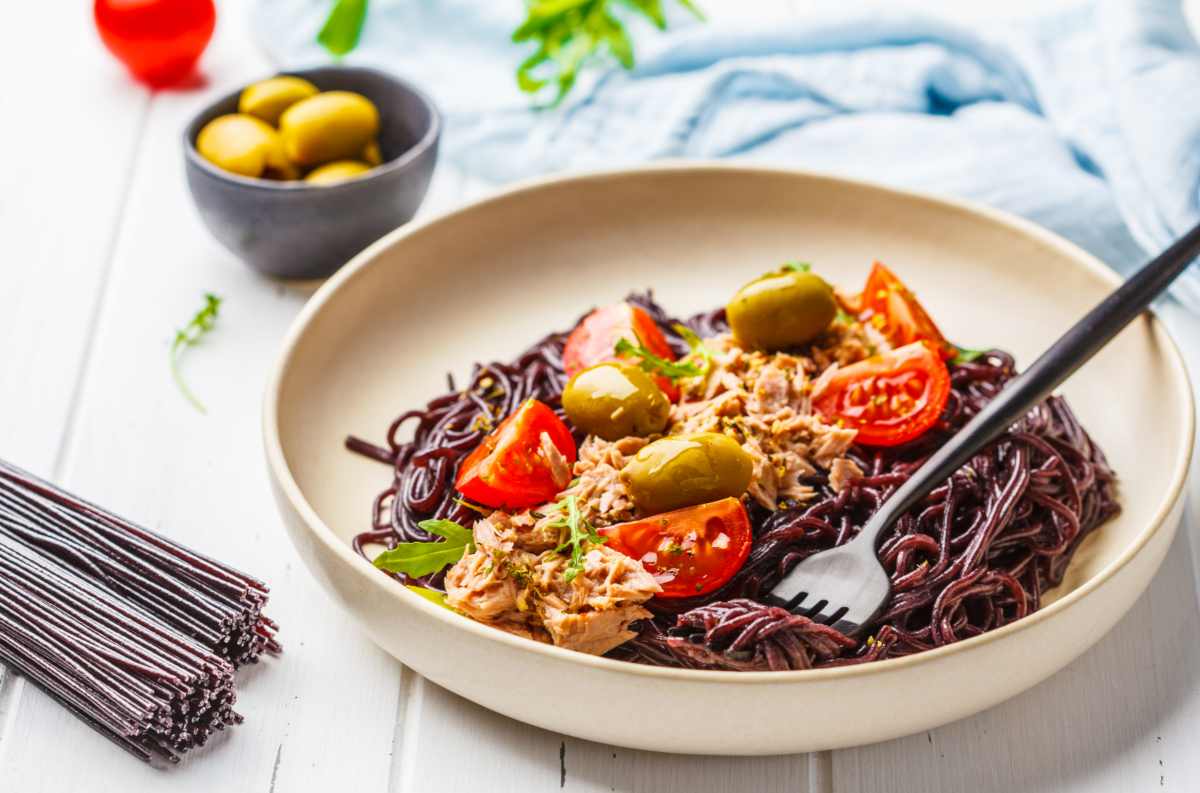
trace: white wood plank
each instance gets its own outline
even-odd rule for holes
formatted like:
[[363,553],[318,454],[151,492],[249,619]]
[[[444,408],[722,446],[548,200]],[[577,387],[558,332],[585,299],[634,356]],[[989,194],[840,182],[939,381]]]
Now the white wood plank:
[[[18,28],[29,31],[53,31],[56,52],[48,59],[45,37],[34,35],[11,36],[4,46],[3,63],[14,67],[0,96],[0,150],[7,153],[0,183],[0,233],[7,246],[2,269],[0,324],[0,407],[0,456],[45,476],[56,474],[60,455],[109,266],[114,226],[123,205],[129,172],[148,105],[148,93],[125,79],[120,67],[105,56],[91,27],[91,17],[68,3],[27,3],[17,13]],[[12,739],[11,723],[26,685],[0,667],[0,747]],[[36,79],[21,78],[18,65],[37,64]]]
[[[255,276],[209,239],[192,207],[181,169],[178,134],[190,114],[211,96],[266,69],[242,26],[244,4],[225,2],[216,40],[205,59],[210,83],[201,90],[159,93],[155,99],[114,253],[112,275],[81,394],[82,406],[66,455],[62,479],[70,487],[265,579],[275,587],[270,613],[282,623],[286,655],[243,673],[241,709],[248,721],[167,775],[127,758],[31,687],[9,711],[13,740],[0,744],[0,775],[5,790],[56,791],[92,789],[100,778],[108,788],[135,791],[155,789],[167,780],[177,790],[257,790],[384,789],[390,771],[393,734],[401,708],[402,667],[373,647],[319,590],[291,550],[271,501],[260,448],[259,409],[265,378],[284,331],[312,286],[291,287]],[[202,292],[211,290],[227,298],[217,332],[185,362],[187,376],[209,407],[209,416],[198,415],[176,392],[167,371],[167,351],[172,332],[197,309]],[[63,762],[63,745],[71,746],[70,762]]]
[[[833,790],[846,793],[997,793],[1016,790],[1025,793],[1119,793],[1136,790],[1193,791],[1200,776],[1200,758],[1195,751],[1195,737],[1200,726],[1200,612],[1197,607],[1197,550],[1200,540],[1200,460],[1196,460],[1189,486],[1189,505],[1178,537],[1150,588],[1112,632],[1074,664],[1024,695],[975,717],[915,737],[833,753]],[[1188,344],[1184,351],[1193,372],[1200,371],[1200,322],[1172,304],[1163,311],[1177,339]],[[930,697],[942,695],[930,681]]]
[[[130,169],[148,103],[148,93],[127,79],[121,68],[103,52],[92,26],[90,14],[69,3],[26,3],[18,14],[24,31],[41,31],[53,36],[53,55],[48,55],[48,41],[43,35],[13,35],[5,43],[2,62],[11,69],[0,97],[0,150],[5,152],[0,199],[0,230],[5,246],[0,287],[0,357],[4,372],[0,383],[0,455],[40,474],[52,474],[75,392],[75,387],[110,260],[114,226],[122,208]],[[37,74],[21,76],[22,67]]]
[[[417,679],[406,724],[402,768],[396,789],[409,793],[450,793],[483,789],[491,793],[562,790],[572,793],[599,793],[604,790],[631,793],[715,793],[735,790],[808,792],[810,769],[807,755],[755,758],[690,757],[631,750],[572,738],[522,724],[479,707],[423,679]],[[699,729],[721,729],[720,725],[702,725]],[[697,726],[681,725],[681,729],[693,729]]]

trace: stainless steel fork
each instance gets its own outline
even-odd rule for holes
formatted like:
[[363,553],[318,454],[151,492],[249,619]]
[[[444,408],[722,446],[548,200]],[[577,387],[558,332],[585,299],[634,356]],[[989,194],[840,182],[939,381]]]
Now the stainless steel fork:
[[882,506],[854,539],[844,545],[812,555],[793,568],[767,595],[766,600],[852,635],[871,625],[885,607],[890,594],[890,581],[877,556],[878,538],[902,516],[1069,377],[1145,309],[1200,253],[1200,224],[1141,269],[1065,333],[1022,374],[1012,380],[1002,392],[917,470]]

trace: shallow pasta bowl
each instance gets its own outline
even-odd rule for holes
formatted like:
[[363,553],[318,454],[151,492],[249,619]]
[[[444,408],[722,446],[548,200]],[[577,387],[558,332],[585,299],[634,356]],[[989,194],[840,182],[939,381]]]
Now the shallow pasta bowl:
[[[388,468],[342,449],[347,433],[380,440],[394,416],[444,391],[447,370],[464,377],[473,361],[509,359],[551,329],[567,328],[585,309],[651,286],[661,304],[680,316],[723,303],[740,284],[781,261],[802,257],[834,283],[860,284],[873,258],[885,260],[915,289],[950,338],[967,347],[1000,346],[1026,364],[1119,281],[1111,271],[1077,247],[1027,222],[991,210],[858,182],[793,171],[710,165],[667,165],[535,182],[390,234],[359,255],[314,296],[291,329],[265,398],[265,444],[276,496],[292,539],[315,576],[380,646],[434,682],[512,718],[583,738],[643,749],[706,754],[764,754],[838,748],[922,731],[993,706],[1048,677],[1087,649],[1126,612],[1157,570],[1179,521],[1193,433],[1191,392],[1180,356],[1165,330],[1151,317],[1137,321],[1069,381],[1063,391],[1120,476],[1123,513],[1093,534],[1077,553],[1064,581],[1042,611],[1002,629],[927,653],[855,667],[776,673],[706,672],[648,667],[575,653],[508,635],[449,612],[402,588],[352,551],[349,538],[369,526],[373,498],[391,482]],[[929,698],[930,679],[939,680],[939,696]]]

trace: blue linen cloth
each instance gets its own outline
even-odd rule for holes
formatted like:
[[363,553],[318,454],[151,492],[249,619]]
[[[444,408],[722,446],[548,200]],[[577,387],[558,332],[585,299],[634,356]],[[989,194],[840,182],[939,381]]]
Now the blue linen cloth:
[[[523,15],[523,0],[373,0],[359,47],[347,60],[386,67],[428,89],[446,115],[443,156],[476,178],[498,183],[564,169],[613,167],[659,158],[721,158],[804,167],[973,199],[1024,216],[1062,234],[1126,273],[1200,220],[1200,52],[1176,0],[1100,0],[1072,3],[1012,24],[977,30],[888,6],[863,4],[784,18],[747,9],[741,27],[717,23],[682,25],[665,35],[633,26],[639,55],[635,71],[605,70],[587,76],[558,110],[534,110],[512,81],[516,65],[527,52],[508,39]],[[255,34],[282,67],[329,61],[314,40],[330,0],[260,0],[254,11]],[[1173,291],[1191,309],[1200,311],[1200,265],[1193,265]]]

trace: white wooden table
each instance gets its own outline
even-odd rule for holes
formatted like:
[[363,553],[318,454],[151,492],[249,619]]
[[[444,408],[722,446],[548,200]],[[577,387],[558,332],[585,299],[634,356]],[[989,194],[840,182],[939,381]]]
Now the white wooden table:
[[[22,4],[22,34],[5,37],[6,82],[0,97],[0,240],[0,455],[264,578],[274,586],[270,612],[282,625],[286,654],[243,672],[240,707],[247,722],[173,770],[157,771],[128,758],[25,682],[0,671],[0,792],[47,791],[407,791],[789,791],[795,793],[949,793],[959,791],[1194,791],[1200,788],[1200,615],[1197,584],[1198,513],[1194,505],[1163,569],[1130,614],[1086,656],[1031,692],[985,713],[922,735],[873,746],[829,753],[757,759],[689,758],[618,749],[530,728],[484,710],[424,681],[377,649],[333,607],[304,569],[286,540],[268,491],[259,438],[260,394],[283,332],[315,285],[282,284],[256,276],[209,238],[190,204],[180,160],[180,132],[187,117],[208,97],[270,69],[251,42],[242,3],[222,2],[218,32],[203,63],[209,84],[151,95],[128,81],[96,42],[85,4],[50,0]],[[172,332],[198,308],[204,290],[225,296],[219,330],[185,362],[187,376],[210,409],[203,417],[182,399],[168,378],[167,355]],[[424,211],[439,211],[473,193],[463,176],[442,170]],[[1200,322],[1170,309],[1166,317],[1200,373]],[[722,730],[716,723],[680,728]],[[1191,504],[1200,503],[1194,476]]]

